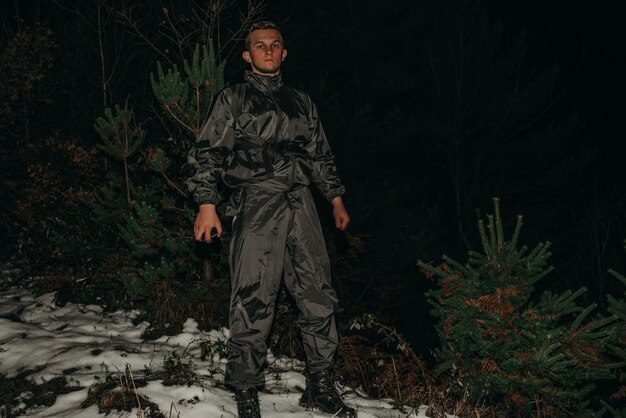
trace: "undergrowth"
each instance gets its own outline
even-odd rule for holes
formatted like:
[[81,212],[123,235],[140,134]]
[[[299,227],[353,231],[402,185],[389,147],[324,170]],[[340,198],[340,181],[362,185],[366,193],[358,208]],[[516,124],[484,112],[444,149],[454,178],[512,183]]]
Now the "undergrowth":
[[167,418],[159,409],[157,404],[153,402],[147,397],[138,392],[137,388],[144,387],[147,383],[146,378],[135,378],[132,373],[128,365],[122,373],[117,373],[109,374],[105,381],[94,385],[89,389],[87,397],[81,404],[81,408],[87,408],[93,405],[97,405],[99,413],[109,414],[113,411],[125,411],[129,412],[135,409],[139,410],[138,416],[149,418]]

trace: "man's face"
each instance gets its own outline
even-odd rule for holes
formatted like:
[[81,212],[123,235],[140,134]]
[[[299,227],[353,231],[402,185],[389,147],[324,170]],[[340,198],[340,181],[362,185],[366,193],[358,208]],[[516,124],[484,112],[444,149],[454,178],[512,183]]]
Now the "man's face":
[[244,60],[251,64],[252,72],[265,75],[272,76],[278,74],[282,61],[287,57],[287,50],[284,48],[282,38],[279,32],[274,29],[268,29],[266,30],[256,30],[251,33],[249,51],[244,51],[242,54]]

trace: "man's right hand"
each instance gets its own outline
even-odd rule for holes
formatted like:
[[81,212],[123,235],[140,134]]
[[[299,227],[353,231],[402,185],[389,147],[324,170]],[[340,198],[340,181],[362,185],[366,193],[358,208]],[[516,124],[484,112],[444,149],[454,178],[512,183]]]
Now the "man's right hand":
[[199,212],[196,218],[194,226],[194,231],[195,239],[199,241],[211,242],[211,232],[214,227],[217,231],[217,237],[220,237],[222,233],[222,226],[216,211],[215,205],[211,204],[204,204],[199,206]]

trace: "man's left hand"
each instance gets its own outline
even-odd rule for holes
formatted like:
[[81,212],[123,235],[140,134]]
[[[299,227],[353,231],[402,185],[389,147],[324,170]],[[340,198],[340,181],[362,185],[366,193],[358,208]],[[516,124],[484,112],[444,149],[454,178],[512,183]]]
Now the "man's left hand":
[[331,202],[333,209],[333,214],[335,219],[335,223],[336,227],[344,231],[350,222],[350,218],[344,206],[341,196],[339,196],[334,198]]

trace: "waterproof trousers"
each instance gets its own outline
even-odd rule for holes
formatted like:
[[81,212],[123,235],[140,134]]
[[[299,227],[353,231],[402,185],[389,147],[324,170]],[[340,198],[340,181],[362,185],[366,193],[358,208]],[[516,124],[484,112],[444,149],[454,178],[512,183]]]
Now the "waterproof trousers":
[[315,206],[308,187],[300,187],[294,190],[282,191],[273,189],[271,185],[267,188],[243,188],[236,210],[230,247],[231,288],[230,313],[230,337],[228,345],[228,359],[225,383],[238,390],[262,385],[264,381],[263,368],[266,362],[267,348],[266,342],[273,320],[276,298],[282,277],[301,312],[297,322],[302,334],[309,371],[323,370],[332,366],[338,340],[334,316],[337,306],[337,296],[331,285],[329,260]]

